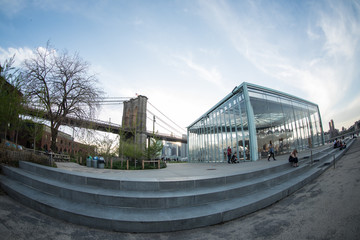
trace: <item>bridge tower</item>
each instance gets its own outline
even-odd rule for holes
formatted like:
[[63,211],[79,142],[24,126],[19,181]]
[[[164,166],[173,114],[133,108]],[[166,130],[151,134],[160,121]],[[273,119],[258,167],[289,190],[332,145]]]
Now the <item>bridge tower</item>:
[[122,121],[122,125],[123,129],[127,132],[125,136],[126,138],[130,138],[135,137],[137,143],[145,147],[146,141],[147,136],[146,135],[147,102],[148,98],[145,96],[140,95],[136,98],[134,98],[124,102],[123,114]]

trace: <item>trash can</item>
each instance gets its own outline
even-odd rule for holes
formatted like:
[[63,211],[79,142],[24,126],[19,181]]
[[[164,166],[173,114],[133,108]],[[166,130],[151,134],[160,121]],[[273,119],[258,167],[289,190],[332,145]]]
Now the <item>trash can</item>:
[[103,169],[104,167],[105,161],[103,157],[99,157],[98,164],[98,168]]
[[86,160],[86,165],[87,167],[91,167],[92,163],[92,158],[89,156]]
[[95,156],[92,161],[92,166],[93,168],[97,168],[98,157],[96,156]]

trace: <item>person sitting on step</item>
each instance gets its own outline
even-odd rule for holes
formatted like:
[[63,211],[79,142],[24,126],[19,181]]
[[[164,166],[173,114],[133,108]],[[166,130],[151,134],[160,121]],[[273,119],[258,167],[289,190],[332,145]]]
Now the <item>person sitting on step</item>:
[[297,153],[298,153],[296,149],[294,149],[290,155],[289,158],[289,162],[292,163],[293,168],[294,167],[298,167],[298,160]]
[[233,154],[231,159],[231,163],[238,163],[237,158],[235,154]]

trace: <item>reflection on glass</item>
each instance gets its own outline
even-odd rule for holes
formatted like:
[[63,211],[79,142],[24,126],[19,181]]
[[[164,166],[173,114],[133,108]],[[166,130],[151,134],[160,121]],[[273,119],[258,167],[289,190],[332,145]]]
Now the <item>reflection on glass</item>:
[[[189,161],[196,162],[227,162],[226,152],[229,145],[237,159],[241,161],[262,159],[267,157],[269,149],[269,142],[272,141],[275,151],[275,155],[288,154],[295,148],[302,150],[321,145],[324,143],[320,113],[317,105],[290,95],[273,90],[250,84],[243,84],[238,87],[238,91],[230,94],[223,100],[192,124],[188,128]],[[246,86],[249,96],[250,105],[246,104],[243,92]],[[254,118],[249,121],[247,106],[251,106]],[[257,136],[249,137],[249,124],[253,124],[251,129],[257,129],[253,134]],[[255,152],[249,150],[252,146],[256,146],[258,155],[252,156]],[[250,139],[256,139],[256,144],[251,144]]]

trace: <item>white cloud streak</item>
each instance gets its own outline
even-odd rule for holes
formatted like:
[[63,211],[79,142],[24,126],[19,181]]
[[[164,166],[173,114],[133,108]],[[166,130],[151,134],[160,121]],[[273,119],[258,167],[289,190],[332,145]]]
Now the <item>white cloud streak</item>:
[[0,62],[2,63],[7,59],[9,59],[15,55],[15,59],[14,66],[16,67],[20,67],[21,63],[26,59],[28,59],[35,56],[32,50],[26,47],[24,48],[12,48],[4,49],[0,47]]
[[[247,7],[252,16],[242,16],[223,1],[210,3],[206,1],[202,6],[204,16],[210,23],[218,26],[228,37],[236,50],[258,69],[276,81],[278,86],[287,85],[293,86],[294,91],[298,90],[306,94],[305,98],[318,104],[324,116],[325,121],[335,118],[340,109],[336,109],[334,99],[342,100],[353,86],[354,81],[357,77],[353,65],[359,55],[360,23],[359,19],[360,13],[360,6],[355,2],[351,3],[339,1],[326,1],[316,7],[313,15],[309,14],[313,19],[308,19],[309,27],[302,33],[305,38],[296,40],[291,44],[287,44],[290,38],[289,34],[294,34],[293,29],[288,31],[273,30],[272,27],[282,23],[273,20],[269,13],[272,14],[277,10],[256,5],[254,1]],[[308,54],[300,56],[286,52],[297,52],[300,47]],[[304,42],[311,45],[315,50],[308,50]],[[254,18],[269,20],[266,24],[261,21],[255,21]],[[320,45],[323,49],[315,49],[315,45]],[[325,11],[323,6],[330,6]],[[355,113],[347,112],[347,115]]]
[[202,79],[205,80],[210,83],[220,86],[222,85],[222,76],[218,69],[216,67],[212,67],[209,69],[201,65],[194,62],[191,57],[178,56],[176,58],[182,61],[191,71],[195,72],[196,75]]
[[17,14],[26,7],[26,1],[24,0],[0,0],[0,12],[9,17],[12,17]]
[[359,15],[360,10],[360,6],[354,2],[354,11],[358,14],[351,14],[352,6],[345,5],[345,2],[335,1],[330,1],[329,4],[331,8],[331,13],[325,12],[320,11],[320,17],[318,21],[318,26],[322,29],[325,36],[326,41],[324,45],[324,48],[328,55],[332,57],[344,56],[345,57],[351,59],[354,55],[356,47],[359,43],[360,31],[360,19]]

